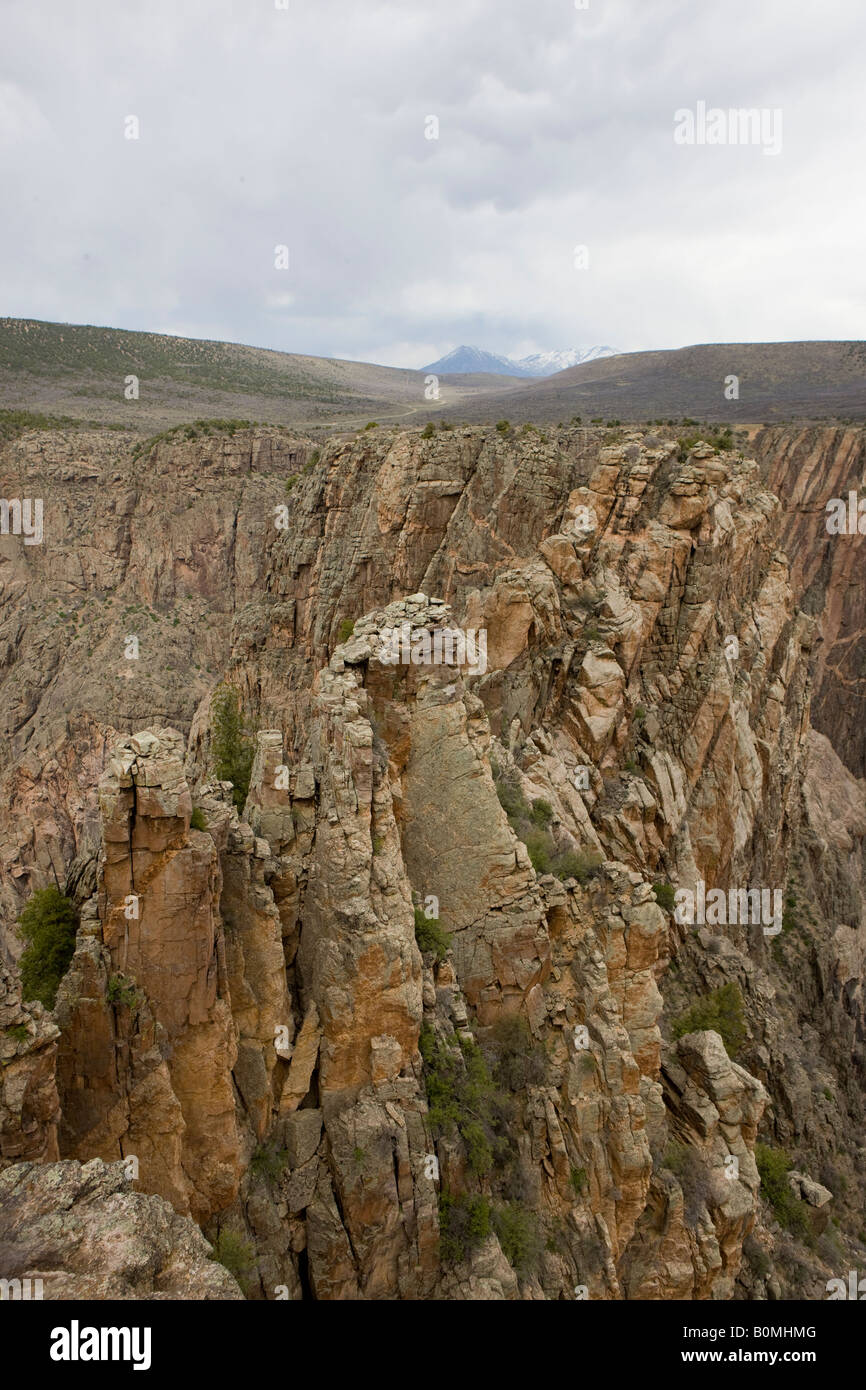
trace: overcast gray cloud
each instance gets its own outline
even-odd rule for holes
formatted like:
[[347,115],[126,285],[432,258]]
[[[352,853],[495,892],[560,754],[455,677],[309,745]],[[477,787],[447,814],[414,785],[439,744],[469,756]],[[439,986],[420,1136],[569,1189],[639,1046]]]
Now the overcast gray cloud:
[[[289,350],[418,366],[463,341],[517,356],[538,349],[608,343],[627,350],[714,341],[863,337],[865,300],[862,76],[866,12],[860,0],[823,0],[820,6],[780,0],[731,0],[721,5],[672,0],[591,0],[585,11],[565,0],[290,0],[284,11],[268,0],[3,0],[0,41],[1,313],[233,340]],[[781,109],[782,152],[768,156],[759,145],[676,145],[674,111],[707,107]],[[277,244],[289,246],[289,269],[273,265]],[[123,138],[128,115],[140,120],[140,139]],[[589,268],[574,268],[577,244],[588,246]],[[438,117],[439,139],[424,138],[427,117]]]

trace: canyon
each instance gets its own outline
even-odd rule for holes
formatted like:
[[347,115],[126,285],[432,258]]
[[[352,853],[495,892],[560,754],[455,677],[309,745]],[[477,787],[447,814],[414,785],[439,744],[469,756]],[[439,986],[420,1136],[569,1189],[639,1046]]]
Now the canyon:
[[[862,538],[827,534],[824,505],[864,485],[866,432],[857,424],[749,424],[728,439],[648,424],[620,427],[379,429],[322,437],[268,425],[141,437],[109,428],[27,429],[0,448],[0,495],[42,499],[42,542],[0,535],[0,1277],[42,1279],[46,1297],[340,1300],[771,1300],[825,1297],[828,1282],[864,1265],[866,1045],[866,771]],[[52,1008],[22,997],[18,917],[31,895],[54,885],[76,906],[75,949]],[[676,920],[674,892],[785,888],[782,929]],[[409,631],[428,652],[452,629],[485,634],[484,668],[396,659],[388,635]],[[236,700],[249,764],[244,786],[220,773],[221,701]]]

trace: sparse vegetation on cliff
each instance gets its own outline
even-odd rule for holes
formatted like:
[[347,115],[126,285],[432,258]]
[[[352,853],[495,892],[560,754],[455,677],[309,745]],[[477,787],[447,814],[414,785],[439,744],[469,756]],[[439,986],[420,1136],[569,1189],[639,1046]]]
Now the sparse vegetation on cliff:
[[529,1208],[515,1200],[493,1210],[493,1224],[504,1254],[514,1269],[523,1274],[530,1272],[537,1264],[543,1248],[543,1241],[537,1217]]
[[551,827],[554,819],[553,808],[545,798],[534,799],[531,808],[524,797],[516,771],[504,771],[494,763],[492,769],[498,798],[514,833],[523,841],[533,867],[538,874],[552,874],[564,880],[574,877],[583,884],[595,875],[603,861],[603,856],[593,849],[576,850],[558,845]]
[[533,1038],[527,1021],[522,1015],[508,1015],[501,1018],[494,1024],[488,1045],[495,1081],[507,1091],[522,1092],[529,1085],[543,1085],[547,1079],[549,1068],[548,1058],[544,1045]]
[[[685,462],[692,449],[701,441],[709,443],[716,453],[733,449],[734,445],[734,440],[731,428],[711,425],[705,425],[679,437],[677,457],[679,462]],[[698,421],[683,421],[691,425],[697,425]]]
[[69,966],[74,952],[78,919],[74,903],[56,887],[52,886],[35,892],[23,909],[18,919],[20,936],[28,943],[19,962],[23,997],[28,1000],[38,1000],[48,1008],[53,1008],[59,984]]
[[736,983],[729,982],[699,1000],[672,1024],[672,1036],[677,1039],[691,1032],[710,1030],[719,1033],[730,1057],[735,1060],[748,1036],[741,992]]
[[[3,844],[19,845],[6,902],[39,869],[47,804],[77,901],[87,902],[85,946],[61,990],[58,1084],[72,1155],[89,1153],[93,1113],[128,1116],[118,1152],[141,1154],[140,1191],[190,1192],[201,1225],[233,1227],[220,1244],[245,1281],[256,1257],[231,1246],[254,1241],[260,1271],[252,1274],[251,1296],[272,1297],[276,1279],[291,1298],[474,1298],[487,1282],[493,1297],[818,1297],[808,1260],[832,1249],[835,1216],[844,1253],[862,1226],[863,1176],[858,1166],[857,1030],[863,1001],[843,975],[855,946],[857,878],[845,875],[861,861],[862,790],[808,732],[809,656],[802,627],[772,617],[798,599],[774,557],[779,542],[765,480],[730,459],[694,460],[688,486],[671,500],[673,434],[647,446],[630,437],[601,461],[602,431],[572,432],[565,448],[519,426],[442,435],[434,452],[419,440],[419,405],[394,449],[386,430],[333,439],[326,446],[328,491],[304,484],[304,523],[236,570],[210,551],[202,563],[195,538],[220,533],[238,494],[237,537],[265,524],[289,472],[303,470],[311,440],[257,443],[247,468],[249,439],[164,449],[134,470],[151,485],[121,529],[130,574],[97,621],[74,594],[51,596],[82,630],[100,621],[93,650],[118,651],[128,631],[142,632],[157,748],[139,753],[130,790],[133,732],[113,749],[104,744],[114,713],[149,690],[103,664],[83,668],[90,683],[79,721],[46,748],[41,772],[28,742],[3,783],[16,794],[3,817]],[[489,623],[496,662],[480,682],[451,680],[448,673],[328,664],[334,640],[365,632],[397,582],[454,596],[472,588],[453,620]],[[697,859],[711,879],[786,885],[784,930],[769,950],[758,933],[677,931],[673,885],[691,882]],[[292,792],[253,798],[248,824],[229,841],[204,788],[218,771],[242,805],[251,770],[251,711],[281,734]],[[20,1032],[0,1033],[0,1060],[37,1081],[47,1072],[54,1028],[8,986]],[[790,1161],[761,1159],[762,1202],[746,1154],[761,1123],[809,1178],[831,1187],[835,1203],[819,1211],[786,1196]],[[614,510],[598,505],[598,543],[577,565],[559,528],[574,510],[574,492],[597,472]],[[177,650],[164,680],[160,662],[174,631],[145,602],[162,603],[165,553],[160,537],[187,529],[177,553],[196,573],[179,572]],[[136,1072],[112,1066],[118,1049],[171,1037],[173,1052],[150,1085],[160,1087],[145,1115]],[[723,564],[703,563],[714,497],[729,505],[750,541],[724,548]],[[722,633],[749,631],[748,700],[720,673]],[[92,1028],[89,953],[108,952],[108,997],[116,1009],[107,1029]],[[736,1263],[751,1222],[772,1263],[759,1289],[760,1261]],[[18,1124],[39,1165],[55,1104],[50,1088],[42,1099],[42,1134]],[[97,774],[107,853],[88,860]],[[51,719],[77,677],[77,657],[44,696]],[[23,675],[39,673],[43,645],[22,628]],[[144,929],[121,923],[125,894],[144,897]],[[140,1030],[124,1005],[134,1001],[134,979],[148,983]],[[210,835],[174,836],[193,797],[192,824]],[[35,437],[7,451],[13,460],[49,447]],[[427,621],[423,596],[400,600],[403,612]],[[500,814],[482,760],[494,749]],[[160,510],[158,488],[169,470],[177,491]],[[493,1258],[493,1231],[522,1280]],[[437,1182],[441,1259],[462,1269],[435,1269]],[[215,695],[209,745],[201,714],[210,689]],[[6,718],[11,729],[21,686],[6,689]],[[277,762],[276,736],[263,739],[269,776]],[[726,1062],[754,1063],[764,1089]],[[61,661],[68,634],[45,624]],[[605,650],[586,650],[594,615]],[[843,814],[847,838],[833,836],[832,815]],[[231,586],[236,624],[222,623]],[[211,1264],[209,1276],[223,1286],[228,1274]],[[634,1230],[624,1256],[618,1231]]]
[[427,1025],[421,1029],[419,1047],[423,1061],[430,1122],[435,1131],[443,1132],[455,1127],[465,1144],[469,1168],[477,1177],[489,1173],[497,1156],[502,1157],[509,1146],[498,1131],[501,1124],[503,1102],[491,1077],[482,1051],[474,1039],[460,1038],[460,1053],[448,1048]]
[[277,1182],[285,1169],[288,1162],[288,1154],[284,1149],[280,1149],[274,1144],[259,1144],[254,1151],[250,1163],[251,1170],[257,1175],[272,1183]]
[[439,1196],[440,1257],[448,1263],[459,1263],[488,1236],[490,1231],[490,1206],[488,1198],[482,1195],[454,1194],[444,1191]]
[[142,994],[134,981],[120,972],[110,977],[107,990],[107,999],[112,1005],[134,1009],[142,1001]]
[[653,884],[653,892],[657,903],[667,912],[673,913],[675,908],[675,889],[671,883],[663,881],[658,881]]
[[214,696],[212,704],[213,725],[212,740],[212,753],[216,775],[220,780],[231,782],[233,787],[233,801],[240,812],[243,808],[247,796],[254,755],[254,746],[242,713],[240,697],[237,691],[226,685],[221,685]]
[[440,927],[438,918],[428,918],[422,908],[416,907],[414,911],[415,936],[419,949],[422,953],[429,952],[433,953],[437,961],[444,961],[451,944],[451,936]]
[[229,1271],[245,1291],[256,1262],[255,1250],[251,1244],[242,1237],[225,1227],[218,1234],[213,1242],[211,1257]]
[[794,1165],[785,1150],[758,1141],[755,1146],[755,1159],[761,1179],[761,1195],[768,1201],[779,1224],[794,1234],[804,1236],[809,1229],[808,1208],[792,1191],[787,1175]]

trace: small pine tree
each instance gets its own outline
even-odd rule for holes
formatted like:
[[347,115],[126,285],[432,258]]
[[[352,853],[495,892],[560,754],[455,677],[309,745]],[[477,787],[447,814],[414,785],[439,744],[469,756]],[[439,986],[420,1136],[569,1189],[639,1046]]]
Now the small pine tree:
[[253,743],[248,733],[241,709],[239,693],[230,687],[224,684],[217,690],[212,703],[213,720],[212,753],[217,776],[220,780],[232,782],[233,788],[233,799],[238,811],[242,810],[247,796],[254,755]]
[[55,886],[35,891],[18,918],[20,935],[28,944],[21,957],[20,968],[23,997],[27,1000],[40,1000],[48,1009],[53,1008],[58,987],[72,959],[78,922],[74,903]]

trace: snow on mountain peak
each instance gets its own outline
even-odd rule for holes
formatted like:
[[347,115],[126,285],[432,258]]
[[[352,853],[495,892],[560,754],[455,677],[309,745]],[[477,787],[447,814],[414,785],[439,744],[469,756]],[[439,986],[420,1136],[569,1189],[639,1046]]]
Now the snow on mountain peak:
[[523,377],[546,377],[570,367],[617,354],[617,350],[607,346],[596,346],[584,349],[576,348],[535,353],[518,360],[489,352],[474,346],[462,345],[420,370],[442,374],[490,373]]

